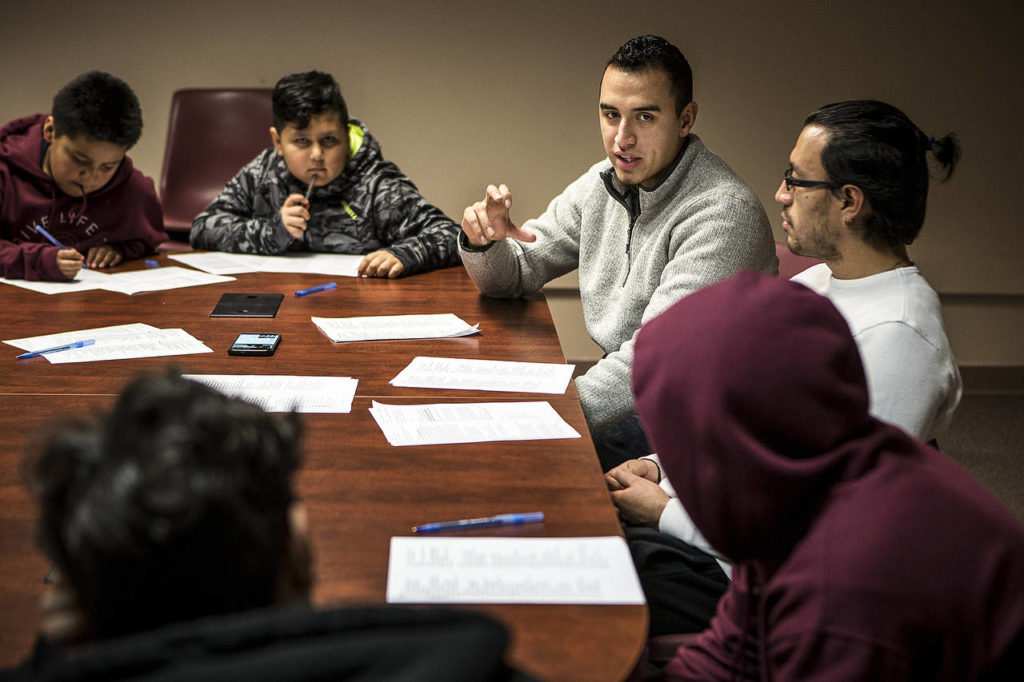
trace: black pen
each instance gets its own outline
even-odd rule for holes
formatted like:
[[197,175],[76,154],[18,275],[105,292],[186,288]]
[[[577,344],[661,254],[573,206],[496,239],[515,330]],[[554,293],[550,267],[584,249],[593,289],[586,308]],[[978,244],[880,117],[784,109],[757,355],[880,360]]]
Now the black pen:
[[318,174],[313,174],[305,194],[305,198],[308,202],[315,186],[315,184],[318,178]]

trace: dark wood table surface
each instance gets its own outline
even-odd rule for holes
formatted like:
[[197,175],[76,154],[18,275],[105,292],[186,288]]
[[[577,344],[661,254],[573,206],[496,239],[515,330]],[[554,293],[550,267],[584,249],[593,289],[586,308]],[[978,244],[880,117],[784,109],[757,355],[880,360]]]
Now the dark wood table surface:
[[[108,408],[123,385],[138,374],[176,367],[185,373],[349,376],[360,380],[351,414],[306,414],[305,463],[296,483],[308,510],[315,561],[315,603],[322,606],[384,601],[390,537],[409,534],[413,524],[515,511],[545,511],[544,524],[477,530],[476,535],[545,537],[621,535],[573,386],[563,395],[397,388],[387,383],[417,355],[498,360],[565,363],[547,306],[542,297],[505,301],[480,297],[461,266],[397,280],[361,279],[300,274],[243,274],[232,282],[131,295],[96,290],[50,296],[0,284],[0,340],[135,322],[162,328],[183,328],[215,351],[207,354],[54,365],[42,357],[15,361],[18,350],[6,345],[0,369],[0,666],[11,666],[27,655],[33,643],[48,563],[34,545],[35,507],[23,484],[21,462],[26,440],[45,423]],[[511,632],[510,662],[543,679],[620,680],[630,672],[647,636],[645,606],[515,605],[473,605],[503,621]],[[398,404],[463,401],[545,400],[584,437],[575,439],[402,447],[391,447],[367,411],[373,400]],[[310,316],[336,317],[413,313],[453,313],[482,330],[480,335],[458,339],[332,343],[311,323]],[[208,317],[222,292],[266,292],[286,295],[275,319]],[[282,344],[273,358],[229,357],[226,350],[238,332],[263,331],[282,333]],[[337,281],[338,289],[299,298],[293,291],[327,281]],[[118,269],[138,269],[137,262]]]

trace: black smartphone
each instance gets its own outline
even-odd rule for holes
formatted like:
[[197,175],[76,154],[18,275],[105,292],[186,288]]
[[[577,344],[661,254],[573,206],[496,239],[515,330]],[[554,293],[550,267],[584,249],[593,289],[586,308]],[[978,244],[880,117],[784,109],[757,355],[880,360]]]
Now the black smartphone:
[[281,335],[274,333],[240,333],[228,350],[229,355],[256,356],[270,356],[274,354],[281,340]]

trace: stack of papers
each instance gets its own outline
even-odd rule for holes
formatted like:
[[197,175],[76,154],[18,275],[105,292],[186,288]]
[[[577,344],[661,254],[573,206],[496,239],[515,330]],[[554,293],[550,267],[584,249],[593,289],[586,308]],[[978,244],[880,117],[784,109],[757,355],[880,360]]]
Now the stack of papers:
[[231,281],[236,278],[202,273],[180,267],[165,267],[110,274],[88,269],[81,270],[74,281],[66,282],[47,282],[0,278],[0,282],[45,294],[55,294],[94,290],[106,290],[130,295],[141,292],[165,290]]
[[37,351],[73,343],[77,341],[94,340],[94,345],[43,355],[50,363],[54,364],[205,353],[214,351],[180,328],[170,329],[159,329],[143,323],[128,324],[67,332],[3,341],[8,344],[25,351]]
[[393,537],[391,541],[386,597],[387,603],[593,604],[641,605],[645,599],[624,537],[603,537],[530,538],[512,537]]
[[358,381],[350,377],[247,375],[182,375],[187,379],[202,383],[228,396],[239,398],[257,405],[269,412],[334,413],[350,413]]
[[561,418],[548,402],[462,403],[419,405],[388,405],[373,401],[370,412],[391,445],[399,446],[571,438],[579,438],[580,434]]
[[571,379],[574,365],[442,358],[418,356],[390,382],[393,386],[406,387],[498,391],[531,392],[551,394],[564,394]]
[[314,324],[329,338],[334,342],[343,342],[367,340],[384,340],[462,337],[479,333],[479,325],[470,325],[456,315],[450,314],[424,314],[335,318],[310,317]]
[[169,258],[186,265],[216,275],[224,275],[257,272],[319,274],[357,277],[358,273],[358,266],[364,256],[360,255],[317,253],[290,253],[286,255],[274,256],[239,254],[219,252],[191,253],[170,255]]

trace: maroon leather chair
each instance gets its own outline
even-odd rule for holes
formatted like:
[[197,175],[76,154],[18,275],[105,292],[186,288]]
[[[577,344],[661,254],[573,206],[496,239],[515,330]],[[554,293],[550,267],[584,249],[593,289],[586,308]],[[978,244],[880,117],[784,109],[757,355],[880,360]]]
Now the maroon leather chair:
[[271,144],[269,130],[272,124],[271,90],[250,88],[218,88],[214,89],[184,89],[176,91],[173,96],[160,188],[166,229],[170,237],[187,241],[193,219],[209,204],[239,169]]
[[776,242],[775,245],[776,254],[779,261],[779,278],[788,279],[812,266],[822,262],[822,261],[816,258],[793,254],[785,243],[780,243]]

